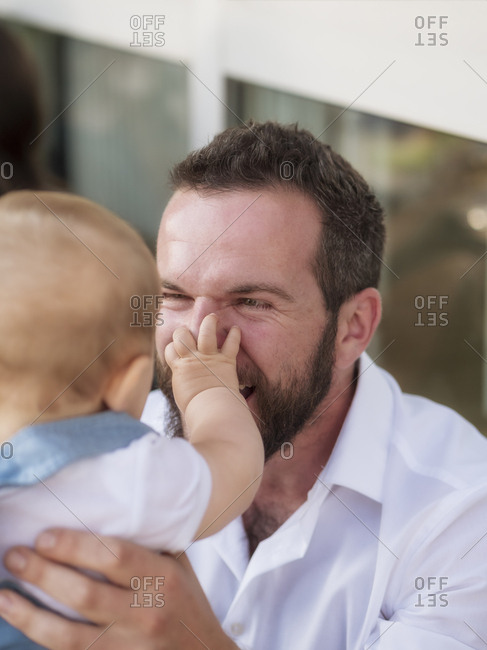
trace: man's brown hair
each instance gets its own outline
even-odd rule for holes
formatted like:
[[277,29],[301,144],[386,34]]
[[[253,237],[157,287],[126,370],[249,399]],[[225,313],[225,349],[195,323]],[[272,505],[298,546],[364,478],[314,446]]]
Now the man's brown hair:
[[297,124],[286,126],[274,122],[256,123],[251,121],[247,124],[227,129],[202,148],[191,153],[171,171],[171,179],[174,189],[219,190],[233,190],[269,187],[282,191],[292,190],[301,192],[315,202],[322,216],[322,234],[313,264],[313,268],[328,309],[336,313],[344,302],[365,288],[378,286],[385,233],[382,209],[377,199],[363,178],[339,155],[329,146],[318,141],[310,132],[298,128]]

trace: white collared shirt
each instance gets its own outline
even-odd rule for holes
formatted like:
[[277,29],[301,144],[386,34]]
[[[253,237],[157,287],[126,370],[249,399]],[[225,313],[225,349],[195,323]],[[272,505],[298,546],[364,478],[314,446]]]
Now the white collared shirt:
[[[212,537],[194,543],[187,553],[224,631],[244,650],[459,650],[487,648],[487,441],[466,421],[451,410],[423,398],[403,394],[391,376],[373,364],[365,353],[360,360],[360,377],[355,395],[332,455],[308,495],[307,501],[269,538],[260,543],[249,562],[243,523],[240,518]],[[142,419],[154,427],[161,426],[164,400],[157,391],[151,395]]]

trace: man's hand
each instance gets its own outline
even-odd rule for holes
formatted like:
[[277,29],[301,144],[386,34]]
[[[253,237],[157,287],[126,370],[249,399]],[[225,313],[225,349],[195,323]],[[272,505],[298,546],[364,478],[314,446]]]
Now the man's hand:
[[[212,650],[238,650],[231,640],[224,634],[185,556],[178,561],[171,556],[157,554],[129,542],[110,537],[98,538],[91,533],[67,530],[52,530],[42,533],[37,539],[35,551],[25,547],[12,548],[4,557],[5,565],[14,575],[37,586],[59,601],[74,609],[94,624],[74,622],[32,604],[17,594],[9,591],[0,590],[0,613],[8,622],[22,630],[32,640],[53,650],[85,650],[96,642],[96,650],[201,650],[206,647]],[[100,581],[79,572],[75,567],[95,571],[104,575],[110,583]]]

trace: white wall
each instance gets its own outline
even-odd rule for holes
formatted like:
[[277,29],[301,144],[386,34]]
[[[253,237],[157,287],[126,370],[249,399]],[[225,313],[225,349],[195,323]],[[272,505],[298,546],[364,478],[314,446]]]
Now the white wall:
[[[224,125],[224,107],[217,97],[224,100],[224,77],[228,76],[345,106],[352,104],[357,109],[487,142],[487,39],[484,32],[487,21],[487,2],[442,0],[431,2],[402,1],[260,0],[88,0],[0,0],[0,13],[93,41],[129,49],[133,40],[130,19],[131,15],[165,15],[165,47],[143,47],[136,49],[139,54],[183,61],[193,73],[187,73],[192,101],[190,130],[192,146],[200,144]],[[436,35],[437,45],[415,46],[419,39],[415,21],[419,17],[436,16],[436,24],[422,29],[421,42],[433,41],[432,33]],[[446,24],[440,29],[437,23],[440,16],[447,16]],[[440,46],[439,33],[449,43]]]

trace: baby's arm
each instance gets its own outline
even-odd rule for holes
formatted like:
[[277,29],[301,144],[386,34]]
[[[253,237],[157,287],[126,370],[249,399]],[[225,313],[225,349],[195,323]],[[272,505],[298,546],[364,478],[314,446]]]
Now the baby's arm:
[[205,537],[215,533],[245,511],[251,503],[258,489],[263,469],[264,457],[262,438],[244,398],[240,395],[236,370],[236,361],[240,340],[240,331],[235,326],[231,329],[219,352],[217,346],[216,329],[217,317],[210,313],[201,324],[197,346],[191,333],[185,328],[175,329],[172,342],[166,348],[165,357],[173,372],[173,389],[176,401],[183,414],[190,442],[207,461],[212,475],[212,492],[209,504],[196,536]]

